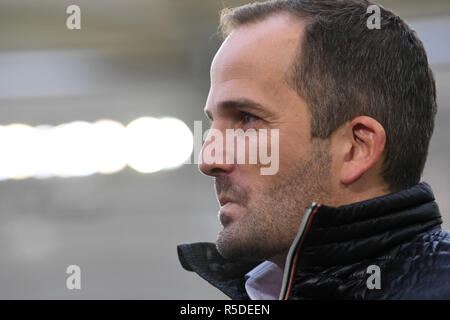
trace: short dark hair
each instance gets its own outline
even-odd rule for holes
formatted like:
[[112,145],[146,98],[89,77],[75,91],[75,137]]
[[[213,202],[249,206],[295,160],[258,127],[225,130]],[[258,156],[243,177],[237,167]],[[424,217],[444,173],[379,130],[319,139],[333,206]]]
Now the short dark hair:
[[326,139],[341,125],[357,116],[365,115],[374,118],[385,128],[386,135],[382,175],[392,192],[411,187],[420,181],[428,153],[429,142],[433,132],[435,115],[437,111],[435,81],[422,43],[412,29],[401,18],[380,6],[381,14],[381,29],[368,29],[367,22],[372,13],[366,9],[375,3],[364,0],[274,0],[264,2],[258,2],[222,11],[220,27],[224,38],[238,26],[261,21],[272,14],[285,12],[306,21],[306,25],[301,47],[289,73],[288,82],[307,103],[312,120],[311,125],[311,137]]

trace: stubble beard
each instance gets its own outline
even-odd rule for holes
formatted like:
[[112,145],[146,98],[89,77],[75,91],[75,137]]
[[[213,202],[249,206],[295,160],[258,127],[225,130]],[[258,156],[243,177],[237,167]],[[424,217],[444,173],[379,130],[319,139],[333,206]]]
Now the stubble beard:
[[273,176],[272,183],[263,190],[244,190],[228,184],[226,179],[221,181],[216,180],[216,189],[226,189],[238,196],[247,211],[239,221],[234,221],[224,227],[217,237],[216,246],[220,254],[225,258],[231,260],[240,260],[259,261],[266,260],[281,254],[287,253],[297,232],[306,208],[311,202],[320,202],[321,199],[325,199],[329,190],[327,184],[330,172],[331,162],[331,156],[329,152],[329,144],[325,141],[317,141],[312,144],[310,153],[306,158],[286,173]]

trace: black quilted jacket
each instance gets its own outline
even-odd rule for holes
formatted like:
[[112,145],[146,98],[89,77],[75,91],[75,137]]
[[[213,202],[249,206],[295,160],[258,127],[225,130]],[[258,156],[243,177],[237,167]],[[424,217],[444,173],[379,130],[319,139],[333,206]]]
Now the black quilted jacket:
[[[373,199],[336,208],[323,205],[312,204],[305,213],[300,229],[287,257],[280,299],[450,299],[450,232],[441,230],[441,217],[430,186],[423,182],[412,188]],[[219,255],[213,243],[179,244],[178,253],[181,264],[187,270],[195,272],[233,299],[249,299],[245,289],[245,274],[261,262],[227,261]],[[368,279],[373,274],[367,270],[372,264],[379,267],[381,288],[368,288]]]

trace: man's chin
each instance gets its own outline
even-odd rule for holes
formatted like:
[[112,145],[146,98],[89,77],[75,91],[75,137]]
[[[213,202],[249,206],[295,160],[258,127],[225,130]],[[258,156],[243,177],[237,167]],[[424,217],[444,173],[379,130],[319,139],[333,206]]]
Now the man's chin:
[[226,259],[232,261],[263,261],[271,257],[279,254],[281,252],[267,251],[268,246],[263,243],[260,239],[253,239],[257,241],[250,241],[237,234],[236,226],[232,223],[225,227],[218,234],[216,242],[216,247],[220,255]]
[[221,256],[228,260],[241,260],[246,256],[242,254],[244,254],[246,250],[242,247],[240,239],[234,235],[232,230],[233,226],[227,223],[219,233],[217,237],[216,243],[216,247]]

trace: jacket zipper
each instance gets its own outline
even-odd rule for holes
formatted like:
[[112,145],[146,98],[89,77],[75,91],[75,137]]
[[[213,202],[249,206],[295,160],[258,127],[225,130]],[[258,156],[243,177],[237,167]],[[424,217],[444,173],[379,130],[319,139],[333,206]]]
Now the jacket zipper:
[[298,250],[302,243],[308,231],[311,224],[312,220],[320,205],[316,203],[312,203],[305,212],[301,222],[299,230],[296,235],[293,242],[290,247],[286,260],[283,277],[282,285],[279,300],[287,300],[289,296],[291,290],[293,278],[299,254]]

